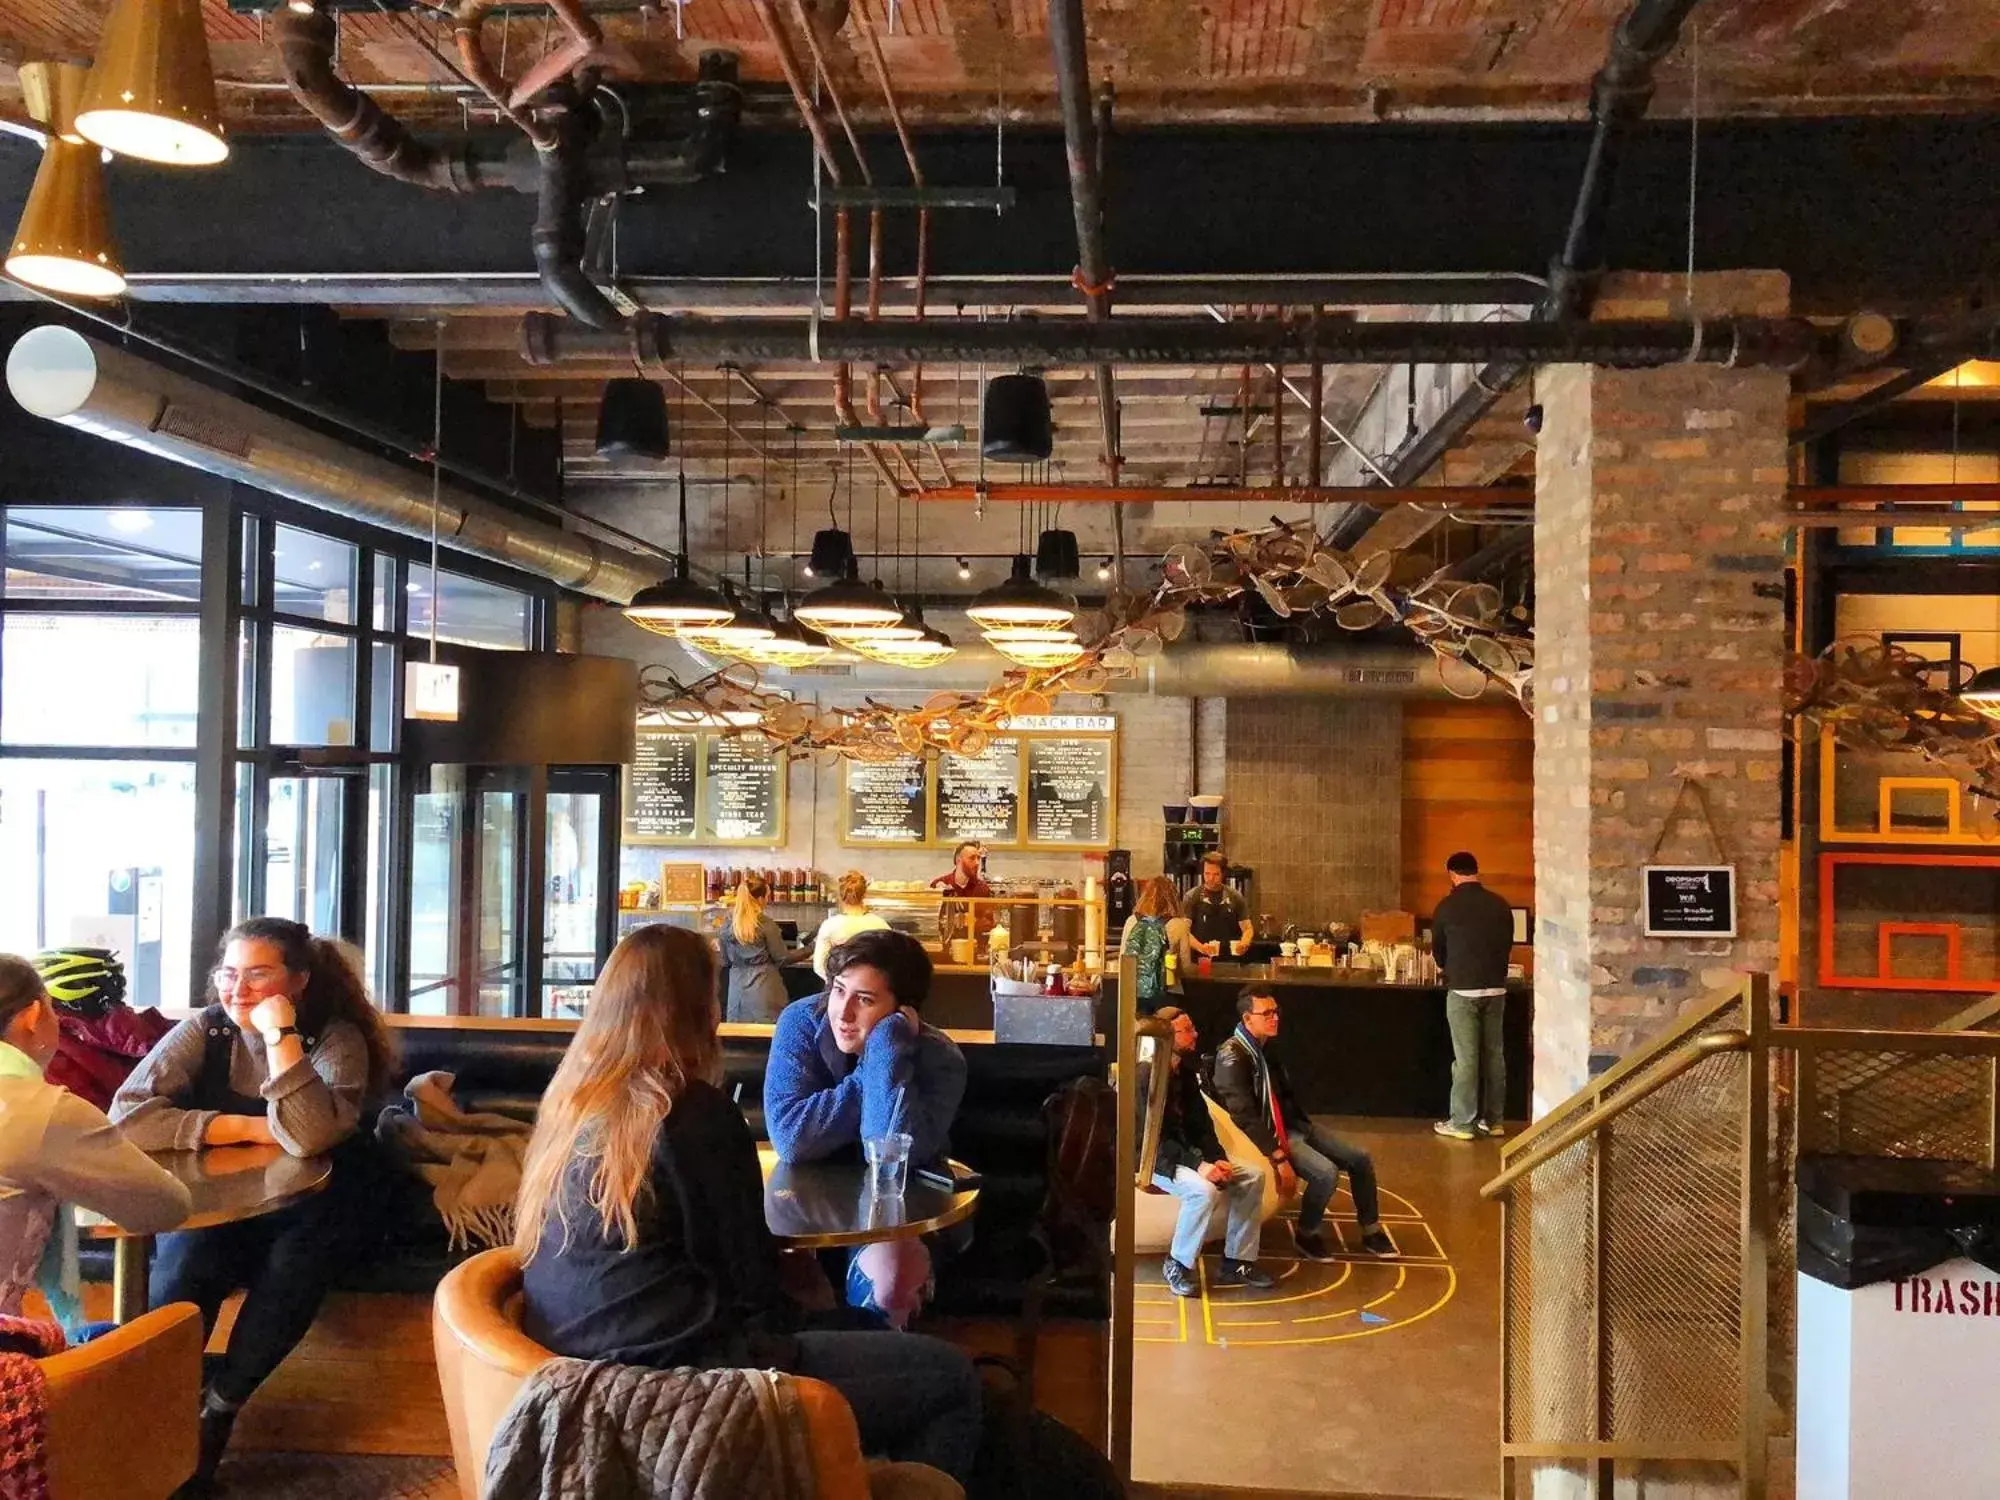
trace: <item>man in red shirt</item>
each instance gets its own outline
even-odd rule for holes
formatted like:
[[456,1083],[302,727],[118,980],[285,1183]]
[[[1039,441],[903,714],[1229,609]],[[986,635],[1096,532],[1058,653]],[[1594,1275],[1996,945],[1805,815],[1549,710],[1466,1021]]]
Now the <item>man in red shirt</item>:
[[[931,882],[931,888],[941,890],[946,898],[940,906],[940,931],[945,937],[966,936],[981,938],[994,925],[996,913],[993,907],[984,905],[972,907],[952,897],[989,897],[994,893],[983,877],[982,866],[985,850],[977,841],[965,841],[956,846],[953,869]],[[974,914],[968,921],[966,914],[968,909]]]

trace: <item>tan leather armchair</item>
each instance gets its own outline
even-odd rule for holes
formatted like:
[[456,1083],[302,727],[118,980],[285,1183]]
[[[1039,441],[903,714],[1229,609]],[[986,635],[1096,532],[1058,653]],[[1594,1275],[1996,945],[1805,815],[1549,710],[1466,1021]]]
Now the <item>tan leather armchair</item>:
[[[467,1500],[478,1500],[488,1452],[496,1429],[528,1376],[554,1354],[525,1335],[519,1324],[521,1269],[515,1251],[504,1247],[472,1256],[441,1279],[434,1300],[433,1332],[435,1352],[461,1495]],[[858,1430],[851,1410],[835,1388],[815,1380],[793,1377],[806,1414],[818,1494],[829,1500],[963,1500],[963,1490],[938,1470],[911,1464],[869,1465],[862,1456]]]
[[179,1302],[147,1314],[87,1344],[41,1361],[47,1391],[48,1423],[47,1467],[52,1500],[163,1500],[193,1475],[196,1465],[203,1337],[198,1309]]

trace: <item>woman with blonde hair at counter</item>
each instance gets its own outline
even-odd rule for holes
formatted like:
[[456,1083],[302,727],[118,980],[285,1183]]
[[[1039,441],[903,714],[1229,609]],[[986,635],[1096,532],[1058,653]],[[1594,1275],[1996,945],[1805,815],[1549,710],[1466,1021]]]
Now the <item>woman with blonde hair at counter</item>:
[[811,965],[821,980],[827,979],[827,959],[833,948],[861,931],[888,929],[887,920],[867,910],[865,904],[868,887],[867,877],[859,871],[849,870],[840,877],[837,890],[839,904],[835,912],[822,923],[815,937]]
[[733,1022],[773,1023],[790,999],[779,966],[801,955],[787,948],[776,921],[765,913],[770,888],[762,878],[747,877],[736,887],[729,921],[725,925],[719,944],[726,981],[724,1019]]

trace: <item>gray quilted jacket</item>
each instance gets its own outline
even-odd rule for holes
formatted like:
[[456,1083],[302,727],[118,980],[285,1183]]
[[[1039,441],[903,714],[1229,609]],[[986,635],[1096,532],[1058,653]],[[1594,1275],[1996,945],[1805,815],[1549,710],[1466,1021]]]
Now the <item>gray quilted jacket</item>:
[[490,1500],[813,1500],[816,1488],[804,1415],[788,1377],[773,1372],[743,1369],[668,1369],[558,1358],[543,1365],[527,1380],[493,1438],[482,1493]]

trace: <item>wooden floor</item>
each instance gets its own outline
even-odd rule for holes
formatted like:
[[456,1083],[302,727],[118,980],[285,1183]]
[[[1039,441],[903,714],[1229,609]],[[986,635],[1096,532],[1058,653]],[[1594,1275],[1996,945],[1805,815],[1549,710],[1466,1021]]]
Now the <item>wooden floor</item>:
[[[431,1341],[430,1300],[426,1295],[331,1294],[307,1338],[242,1410],[232,1445],[246,1452],[450,1456],[450,1447]],[[1105,1358],[1101,1325],[1057,1320],[1044,1327],[1037,1360],[1037,1404],[1097,1444],[1104,1440]],[[1014,1324],[986,1320],[932,1320],[923,1328],[978,1354],[1014,1354]],[[87,1285],[86,1308],[93,1317],[109,1317],[109,1287]],[[239,1297],[226,1304],[210,1348],[223,1348]]]

